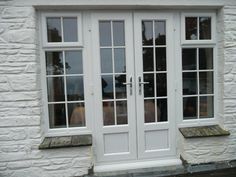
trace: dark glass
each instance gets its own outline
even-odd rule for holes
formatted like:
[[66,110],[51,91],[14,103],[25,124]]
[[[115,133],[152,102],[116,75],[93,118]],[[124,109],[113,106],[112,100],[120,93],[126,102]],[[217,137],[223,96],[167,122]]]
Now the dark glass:
[[213,69],[213,48],[199,48],[199,68],[200,70],[207,69]]
[[113,21],[113,42],[114,46],[124,46],[125,44],[125,37],[124,26],[124,22],[122,21]]
[[196,70],[197,68],[197,49],[195,48],[190,48],[186,49],[182,49],[182,69],[185,70]]
[[155,101],[153,100],[144,100],[144,111],[145,123],[148,123],[155,122]]
[[68,115],[69,123],[69,127],[84,127],[86,125],[85,118],[85,110],[84,103],[70,103],[66,104],[68,105]]
[[101,72],[104,73],[111,73],[113,72],[112,61],[112,49],[100,49],[101,61]]
[[209,97],[203,96],[201,97],[200,98],[200,118],[213,118],[214,116],[214,97],[212,96],[207,96]]
[[197,117],[198,107],[197,109],[198,105],[197,103],[198,101],[197,97],[186,97],[184,98],[183,99],[183,112],[184,120],[189,119],[196,119]]
[[207,39],[211,39],[211,17],[199,17],[199,26],[200,30],[199,28],[200,32],[199,30],[200,35],[200,39],[206,40]]
[[127,101],[117,101],[116,104],[116,109],[117,123],[118,125],[123,124],[128,124],[127,113]]
[[47,90],[48,98],[48,102],[54,102],[63,101],[65,100],[64,89],[64,78],[62,77],[50,77],[48,78],[47,79]]
[[151,21],[142,21],[142,39],[144,47],[146,45],[153,45],[153,22]]
[[199,78],[200,90],[200,94],[212,94],[214,89],[213,80],[213,72],[199,72]]
[[183,73],[183,95],[192,95],[197,94],[197,73],[195,72],[186,72],[188,73]]
[[114,109],[114,102],[103,102],[103,122],[104,126],[109,125],[115,125],[115,119],[114,112],[115,114]]
[[149,82],[146,84],[144,84],[144,95],[145,99],[147,97],[154,97],[154,86],[155,88],[154,83],[154,74],[144,74],[143,78],[144,82]]
[[113,88],[113,76],[111,75],[106,75],[102,76],[101,85],[102,83],[102,91],[103,99],[114,99]]
[[198,39],[197,30],[198,32],[197,27],[197,17],[186,17],[185,20],[186,37],[186,40],[196,40]]
[[157,99],[157,122],[161,122],[168,121],[167,105],[167,99]]
[[68,101],[84,100],[84,90],[83,77],[81,76],[68,76],[66,77],[67,93],[67,97]]
[[115,85],[116,99],[119,99],[126,98],[126,85],[125,85],[122,83],[126,83],[126,75],[116,75],[115,78]]
[[99,32],[100,42],[100,46],[111,46],[111,22],[109,21],[100,21],[99,24]]
[[162,74],[156,74],[156,87],[157,97],[166,96],[167,96],[167,77],[165,73],[160,73]]
[[153,57],[154,59],[153,52],[153,48],[143,48],[143,71],[154,71],[154,61]]
[[166,71],[166,48],[164,47],[162,48],[156,48],[156,71]]
[[61,19],[58,17],[48,17],[47,20],[47,32],[48,42],[60,42],[62,41],[61,26]]
[[114,48],[114,55],[115,71],[117,73],[124,73],[126,72],[126,68],[125,53],[125,49],[120,48],[116,48],[115,50]]
[[62,52],[46,52],[46,74],[49,75],[60,75],[64,74],[64,68],[63,63]]
[[165,45],[166,43],[166,22],[164,21],[155,21],[155,44],[158,45]]
[[63,20],[63,28],[64,42],[77,42],[78,40],[78,33],[77,22],[77,18],[75,17],[64,17]]
[[83,68],[82,55],[82,51],[65,51],[65,60],[66,70],[66,74],[83,74]]
[[50,104],[48,105],[49,119],[50,128],[65,128],[66,126],[66,116],[65,105],[63,104]]

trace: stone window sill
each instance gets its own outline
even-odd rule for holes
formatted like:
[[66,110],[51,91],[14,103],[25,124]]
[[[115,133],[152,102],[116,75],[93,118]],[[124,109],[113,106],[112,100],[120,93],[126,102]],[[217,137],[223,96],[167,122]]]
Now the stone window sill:
[[45,137],[42,142],[39,146],[39,149],[46,149],[63,148],[73,147],[84,146],[91,146],[92,144],[92,135],[74,135],[70,136],[66,136],[50,137]]
[[230,135],[230,132],[221,128],[219,125],[210,125],[212,126],[207,126],[191,127],[179,128],[179,130],[185,138],[192,138],[209,137],[222,136],[226,136]]

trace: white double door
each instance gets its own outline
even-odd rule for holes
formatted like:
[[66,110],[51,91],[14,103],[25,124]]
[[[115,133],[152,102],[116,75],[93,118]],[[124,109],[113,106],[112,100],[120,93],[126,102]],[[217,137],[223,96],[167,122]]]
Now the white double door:
[[97,164],[148,159],[172,158],[175,154],[175,128],[174,99],[175,98],[173,72],[174,67],[173,60],[173,14],[167,13],[148,13],[140,12],[102,13],[98,12],[92,14],[92,32],[95,84],[95,100],[96,110],[90,110],[95,112],[94,127],[95,131],[94,136],[94,143],[96,160]]

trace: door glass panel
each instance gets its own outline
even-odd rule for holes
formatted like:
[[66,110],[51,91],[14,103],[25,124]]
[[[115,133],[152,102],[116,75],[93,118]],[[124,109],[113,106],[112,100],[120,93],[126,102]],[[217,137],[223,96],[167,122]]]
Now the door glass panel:
[[123,124],[127,124],[128,122],[127,115],[128,117],[127,112],[127,101],[117,101],[116,104],[116,111],[117,123],[118,125]]
[[112,101],[108,101],[110,102],[103,102],[103,125],[115,125],[115,117],[114,106],[114,102]]
[[153,48],[143,48],[143,70],[146,71],[154,71],[154,65],[153,52]]
[[197,110],[198,105],[197,107],[198,98],[196,97],[184,97],[183,100],[183,114],[184,120],[189,119],[196,119],[197,117],[198,108]]
[[62,40],[61,25],[61,18],[59,17],[48,17],[47,20],[47,32],[48,42],[61,42]]
[[111,73],[113,72],[112,61],[112,49],[102,49],[104,48],[100,49],[101,66],[101,72],[104,73]]
[[213,104],[214,100],[213,96],[200,96],[200,118],[213,118],[214,116],[214,106],[213,108],[214,102]]
[[200,35],[200,39],[211,39],[211,17],[199,17],[199,29],[200,27],[199,31]]
[[197,35],[198,31],[197,24],[198,18],[196,17],[187,17],[185,18],[185,22],[186,38],[188,40],[197,40],[198,38],[198,33]]
[[112,99],[114,98],[113,89],[113,76],[111,75],[106,75],[102,76],[102,81],[101,79],[102,87],[102,91],[103,99]]
[[119,99],[126,98],[126,85],[122,84],[125,83],[126,83],[126,75],[116,75],[115,78],[115,87],[116,95],[116,99]]
[[148,82],[148,83],[144,85],[144,95],[145,99],[147,97],[154,97],[154,89],[155,91],[154,86],[154,74],[144,74],[144,82]]
[[64,78],[62,77],[50,77],[48,78],[47,79],[47,88],[48,98],[48,102],[52,102],[63,101],[65,100],[64,85]]
[[84,100],[84,92],[83,77],[81,76],[68,76],[66,77],[67,93],[67,100],[69,101]]
[[143,40],[142,40],[143,42],[144,47],[146,45],[153,45],[153,21],[142,21],[142,34]]
[[46,74],[49,75],[60,75],[64,74],[64,67],[63,63],[62,52],[46,52]]
[[197,73],[195,72],[186,72],[184,73],[183,74],[183,95],[190,95],[197,94]]
[[83,70],[82,55],[82,51],[65,51],[65,60],[66,74],[83,74]]
[[213,69],[213,49],[211,48],[199,48],[199,68],[200,70],[207,69]]
[[64,17],[63,20],[63,28],[64,38],[64,42],[74,42],[78,41],[78,35],[77,22],[77,18],[75,17]]
[[156,48],[156,71],[166,71],[166,48],[164,47],[162,48]]
[[126,72],[126,68],[125,53],[125,49],[121,48],[117,48],[115,49],[114,50],[114,55],[115,71],[117,73],[124,73]]
[[123,46],[125,45],[125,41],[124,28],[124,22],[122,21],[114,21],[113,24],[113,42],[114,46]]
[[213,72],[200,72],[199,75],[200,92],[200,94],[212,94],[213,92]]
[[67,104],[68,106],[68,112],[69,126],[72,127],[78,127],[85,126],[85,110],[84,103],[71,103]]
[[182,69],[185,70],[196,70],[197,68],[197,49],[195,48],[190,48],[186,49],[182,49]]
[[153,99],[149,100],[144,100],[144,113],[145,123],[155,122],[155,100]]
[[65,104],[50,104],[48,105],[49,117],[49,123],[50,128],[61,128],[66,127],[66,117]]
[[167,99],[157,99],[157,122],[160,122],[167,121],[167,116],[168,118],[167,113]]
[[165,45],[166,43],[166,31],[165,27],[166,27],[165,21],[155,21],[155,44],[158,45]]
[[156,74],[156,87],[157,97],[166,96],[167,96],[167,81],[166,74],[160,73],[162,74]]
[[109,21],[100,21],[99,24],[99,33],[100,39],[99,37],[100,41],[100,46],[111,46],[111,22]]

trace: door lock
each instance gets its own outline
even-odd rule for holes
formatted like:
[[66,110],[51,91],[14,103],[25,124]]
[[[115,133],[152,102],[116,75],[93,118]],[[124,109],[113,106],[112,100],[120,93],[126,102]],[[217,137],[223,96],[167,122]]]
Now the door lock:
[[143,94],[142,93],[142,89],[143,85],[148,84],[150,83],[148,82],[146,82],[142,81],[142,80],[141,76],[138,77],[139,89],[139,95]]
[[124,85],[129,86],[130,94],[131,96],[132,94],[132,90],[133,82],[132,84],[133,80],[132,82],[132,76],[130,76],[129,81],[130,82],[121,83]]

